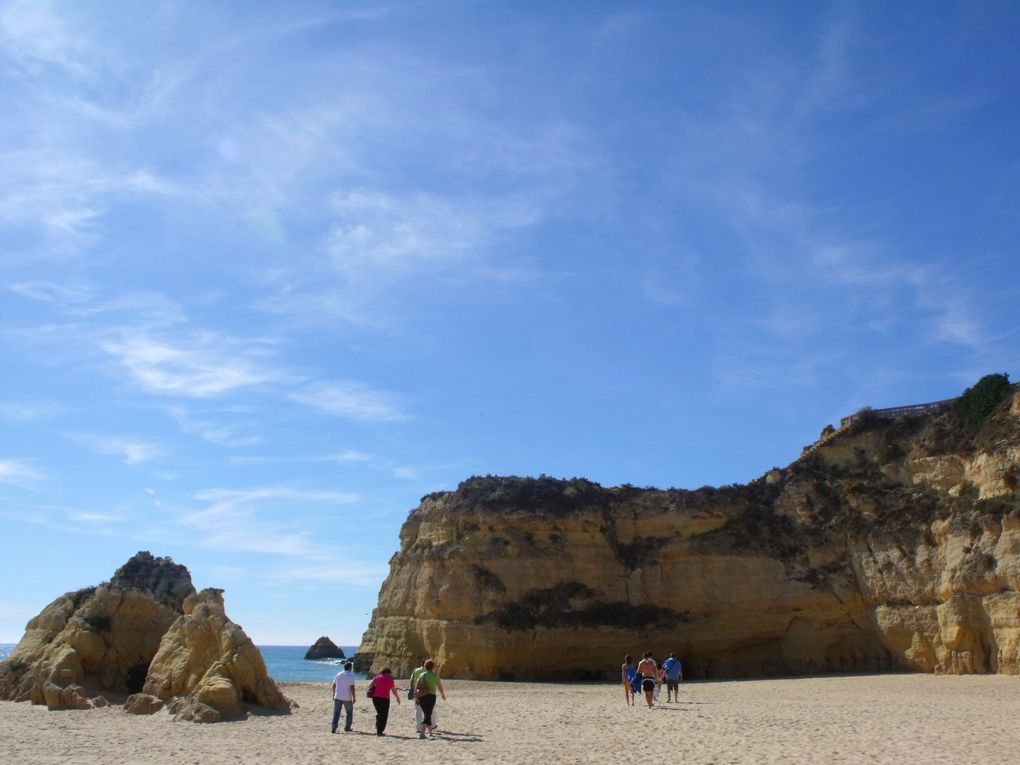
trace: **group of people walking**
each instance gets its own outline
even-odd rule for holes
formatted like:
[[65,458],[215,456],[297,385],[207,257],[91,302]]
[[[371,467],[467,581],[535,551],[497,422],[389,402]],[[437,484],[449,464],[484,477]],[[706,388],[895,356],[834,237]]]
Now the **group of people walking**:
[[[415,707],[416,731],[421,739],[432,738],[437,725],[435,710],[437,695],[446,700],[444,687],[432,659],[426,659],[411,674],[410,685],[407,691],[407,699],[414,702]],[[330,732],[337,733],[341,711],[345,712],[344,732],[352,732],[353,708],[356,701],[356,682],[352,662],[347,662],[334,679],[332,686],[334,705]],[[392,696],[399,706],[401,699],[390,667],[385,667],[370,681],[366,693],[371,699],[376,712],[376,736],[383,736],[387,725]]]
[[671,653],[661,665],[657,664],[651,651],[646,651],[639,663],[635,666],[633,657],[628,654],[621,668],[621,678],[625,693],[625,700],[628,705],[634,705],[636,693],[643,692],[648,708],[653,707],[663,683],[667,685],[667,702],[679,702],[679,685],[683,680],[683,672],[682,663]]
[[[659,666],[651,651],[646,651],[637,665],[629,653],[620,669],[626,704],[634,705],[638,693],[643,693],[647,706],[653,707],[663,683],[667,688],[667,702],[679,702],[679,686],[683,679],[682,662],[672,654]],[[406,698],[415,704],[415,729],[421,739],[432,738],[437,727],[436,706],[439,697],[446,701],[445,690],[432,659],[424,659],[421,665],[412,671]],[[334,679],[332,689],[334,703],[331,726],[331,733],[337,733],[341,711],[345,712],[344,732],[352,732],[354,705],[356,701],[356,680],[353,670],[353,663],[348,661]],[[401,705],[401,696],[390,667],[386,666],[372,679],[367,688],[367,695],[372,701],[376,714],[376,736],[384,736],[388,721],[391,698]]]

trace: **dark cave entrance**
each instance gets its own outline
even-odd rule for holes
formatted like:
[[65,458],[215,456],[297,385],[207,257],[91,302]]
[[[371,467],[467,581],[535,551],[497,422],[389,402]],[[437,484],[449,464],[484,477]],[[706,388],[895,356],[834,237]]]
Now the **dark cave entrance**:
[[131,694],[142,692],[149,667],[148,663],[133,665],[127,671],[127,678],[126,682],[128,691]]

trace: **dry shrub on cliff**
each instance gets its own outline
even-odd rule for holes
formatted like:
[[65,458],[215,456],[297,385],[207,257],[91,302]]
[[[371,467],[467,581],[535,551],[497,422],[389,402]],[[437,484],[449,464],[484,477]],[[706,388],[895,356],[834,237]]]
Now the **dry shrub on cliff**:
[[961,397],[954,404],[954,409],[965,429],[972,432],[978,429],[1013,389],[1007,374],[990,374],[982,378],[973,386],[965,390]]

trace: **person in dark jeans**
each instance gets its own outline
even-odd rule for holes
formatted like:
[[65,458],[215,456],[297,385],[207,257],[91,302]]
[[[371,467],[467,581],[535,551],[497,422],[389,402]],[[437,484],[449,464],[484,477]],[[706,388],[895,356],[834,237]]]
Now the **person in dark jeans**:
[[356,698],[355,680],[352,662],[345,662],[343,671],[337,674],[333,682],[332,689],[334,704],[333,714],[331,724],[331,733],[336,733],[338,726],[341,709],[345,709],[346,715],[344,732],[352,731],[353,708]]
[[387,724],[390,705],[390,693],[396,699],[397,703],[401,703],[395,684],[390,667],[383,667],[379,674],[374,677],[369,686],[368,692],[376,711],[376,728],[377,736],[383,736]]
[[423,712],[422,732],[419,733],[419,738],[424,739],[427,733],[430,738],[433,734],[432,712],[437,701],[437,692],[446,700],[443,684],[438,675],[434,670],[435,666],[434,662],[430,659],[423,664],[426,671],[419,676],[416,688],[420,687],[424,691],[423,695],[416,694],[417,701]]

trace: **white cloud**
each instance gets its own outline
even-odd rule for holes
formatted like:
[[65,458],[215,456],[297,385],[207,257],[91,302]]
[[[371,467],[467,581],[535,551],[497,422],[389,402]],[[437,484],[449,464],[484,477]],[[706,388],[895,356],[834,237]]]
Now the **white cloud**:
[[24,65],[44,64],[56,66],[78,76],[87,71],[84,61],[88,51],[83,37],[75,32],[54,10],[53,5],[45,0],[15,0],[0,8],[0,44],[15,60]]
[[314,582],[340,584],[355,587],[378,587],[380,582],[384,579],[388,571],[386,566],[367,564],[345,559],[343,563],[338,563],[334,560],[326,562],[313,562],[306,565],[278,569],[267,574],[266,579],[273,582],[282,583]]
[[359,421],[390,422],[405,420],[409,418],[399,410],[391,394],[374,390],[360,383],[350,382],[312,384],[292,394],[290,398],[295,401],[347,419]]
[[158,459],[165,455],[165,449],[158,444],[123,436],[111,436],[79,433],[72,436],[75,440],[84,445],[97,454],[119,456],[129,465],[136,465]]
[[[246,489],[209,489],[196,493],[195,500],[209,505],[205,509],[183,515],[180,519],[181,525],[201,532],[196,544],[203,547],[234,552],[254,552],[293,556],[315,555],[320,552],[305,530],[296,530],[290,525],[296,508],[312,505],[334,506],[349,504],[358,500],[358,495],[347,492],[300,490],[287,487],[272,486]],[[285,512],[287,522],[274,521],[261,517],[276,512]]]
[[429,194],[402,196],[362,190],[333,195],[331,205],[337,217],[329,235],[328,250],[332,267],[347,280],[376,285],[424,270],[430,271],[451,266],[470,258],[478,258],[500,233],[534,224],[540,216],[540,209],[534,202],[510,199],[450,198]]
[[67,516],[68,521],[92,525],[106,525],[124,522],[128,520],[128,516],[118,514],[76,510],[70,510]]
[[135,383],[150,393],[195,398],[209,398],[245,388],[257,386],[280,379],[279,373],[264,367],[251,357],[254,352],[241,346],[237,341],[215,333],[199,333],[183,341],[174,342],[155,339],[145,335],[127,335],[119,340],[109,340],[101,342],[101,348],[118,362],[129,374]]
[[11,422],[29,422],[57,417],[65,411],[62,407],[52,402],[2,402],[0,406],[0,420]]
[[400,466],[382,457],[355,450],[347,450],[339,453],[316,455],[264,456],[246,456],[232,457],[229,463],[237,465],[284,464],[312,464],[331,463],[347,467],[355,466],[384,472],[396,478],[407,480],[422,480],[422,469],[411,466]]
[[260,435],[250,432],[256,425],[253,421],[246,419],[238,424],[229,424],[211,419],[210,414],[190,412],[180,408],[171,408],[170,413],[184,433],[197,436],[211,444],[229,448],[242,448],[255,446],[265,442]]
[[44,473],[34,465],[34,461],[25,459],[0,458],[0,483],[26,489],[30,489],[45,477]]
[[361,465],[378,466],[384,462],[373,455],[355,450],[348,450],[338,453],[315,455],[261,456],[254,456],[232,457],[230,463],[239,465],[260,464],[302,464],[335,463],[339,465]]
[[33,505],[11,510],[0,510],[0,516],[5,520],[53,529],[61,533],[79,534],[89,536],[109,536],[123,532],[115,526],[131,519],[131,514],[124,512],[106,512],[87,510],[76,507],[59,505]]

